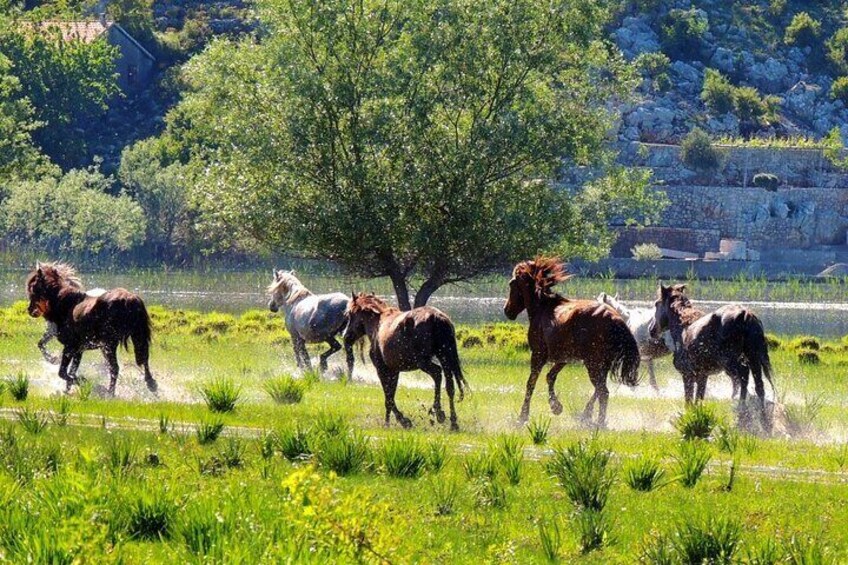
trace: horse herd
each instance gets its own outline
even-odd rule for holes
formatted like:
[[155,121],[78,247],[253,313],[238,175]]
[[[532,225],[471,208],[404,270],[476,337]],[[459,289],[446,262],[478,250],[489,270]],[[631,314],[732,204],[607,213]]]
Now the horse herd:
[[[748,378],[753,377],[764,430],[771,429],[766,407],[763,375],[771,382],[771,367],[762,323],[748,308],[728,304],[708,314],[694,308],[685,292],[685,285],[660,286],[654,308],[629,310],[614,297],[602,293],[596,300],[569,299],[551,290],[570,277],[558,258],[539,257],[515,265],[503,313],[512,321],[525,310],[529,321],[530,371],[519,421],[528,420],[531,397],[542,369],[551,364],[546,376],[549,404],[554,415],[563,412],[555,390],[556,378],[566,363],[580,361],[585,367],[595,390],[581,416],[591,423],[596,400],[599,405],[596,426],[605,426],[609,393],[607,378],[635,387],[639,382],[639,361],[646,361],[652,387],[657,388],[653,365],[654,358],[671,354],[675,368],[682,374],[686,403],[704,399],[707,377],[724,370],[734,382],[734,397],[738,391],[740,420],[748,417],[746,407]],[[405,428],[412,423],[398,408],[394,400],[400,372],[420,370],[432,376],[436,388],[431,413],[441,424],[446,418],[441,405],[442,377],[448,397],[451,429],[459,428],[454,404],[456,388],[462,401],[467,385],[460,363],[453,324],[446,314],[428,305],[403,312],[369,293],[315,295],[290,272],[277,270],[268,289],[270,311],[283,311],[298,366],[305,370],[312,368],[305,344],[325,342],[330,348],[319,356],[321,372],[326,371],[328,357],[341,349],[345,350],[348,375],[352,374],[354,362],[353,346],[366,335],[370,339],[370,355],[384,392],[386,426],[392,415]],[[58,372],[69,391],[75,382],[83,351],[101,348],[110,372],[109,394],[114,394],[119,368],[117,360],[117,347],[132,340],[137,364],[143,368],[147,387],[155,393],[157,386],[148,366],[152,322],[140,297],[124,289],[85,291],[71,266],[59,263],[39,263],[27,278],[28,314],[46,319],[49,328],[38,345],[47,359],[54,362],[44,346],[54,335],[63,346]]]

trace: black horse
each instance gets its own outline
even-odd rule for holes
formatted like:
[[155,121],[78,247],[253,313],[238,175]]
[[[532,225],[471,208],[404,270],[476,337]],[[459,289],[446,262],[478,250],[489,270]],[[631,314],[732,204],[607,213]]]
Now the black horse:
[[66,381],[68,391],[77,378],[68,369],[79,365],[83,352],[88,349],[100,348],[109,366],[110,376],[109,393],[113,395],[119,371],[117,356],[118,345],[123,344],[126,349],[132,340],[135,353],[136,363],[143,368],[148,389],[155,392],[158,386],[149,369],[149,354],[151,339],[151,321],[141,297],[122,288],[110,290],[97,297],[89,296],[65,278],[66,269],[49,263],[43,264],[39,263],[28,277],[26,287],[29,300],[29,314],[33,317],[44,317],[46,321],[56,325],[58,341],[64,346],[59,369],[59,377]]

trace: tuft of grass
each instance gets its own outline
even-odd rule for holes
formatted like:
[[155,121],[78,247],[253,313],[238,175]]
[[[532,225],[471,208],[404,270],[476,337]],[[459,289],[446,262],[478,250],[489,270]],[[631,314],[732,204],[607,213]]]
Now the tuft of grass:
[[15,401],[22,402],[26,400],[28,396],[30,383],[28,375],[23,372],[18,372],[15,376],[9,377],[6,381],[6,387],[12,397]]
[[594,442],[581,441],[564,449],[555,449],[553,455],[546,463],[547,471],[556,478],[573,504],[579,508],[598,511],[603,510],[606,505],[610,491],[615,481],[615,471],[611,464],[612,453],[597,446]]
[[346,434],[332,435],[325,434],[317,438],[316,442],[315,457],[318,465],[341,476],[353,474],[363,470],[370,464],[372,457],[371,448],[366,437],[360,431],[354,431]]
[[520,438],[514,435],[504,435],[499,438],[495,451],[502,470],[510,485],[514,486],[520,484],[523,463],[524,459],[523,444]]
[[497,474],[497,460],[495,455],[487,449],[479,452],[466,455],[462,463],[463,469],[468,480],[493,480]]
[[94,389],[94,383],[88,380],[84,380],[78,383],[77,390],[77,395],[80,401],[83,402],[88,401],[91,397],[93,393]]
[[228,437],[223,446],[218,449],[218,457],[221,462],[229,468],[240,468],[244,466],[244,457],[246,449],[244,441],[237,437]]
[[638,460],[626,466],[624,470],[625,481],[628,486],[634,490],[641,492],[650,492],[659,486],[660,481],[665,473],[657,459],[649,457],[643,457]]
[[575,517],[575,521],[579,536],[579,545],[581,553],[586,554],[602,548],[610,542],[611,534],[611,526],[610,521],[605,511],[587,508],[581,508]]
[[230,529],[229,522],[222,518],[216,505],[207,500],[186,508],[181,514],[181,518],[176,525],[177,534],[189,551],[198,556],[204,556],[212,554],[217,550],[221,551],[226,535]]
[[538,525],[538,532],[540,543],[545,560],[549,563],[558,563],[560,560],[560,554],[562,542],[558,521],[555,518],[550,520],[539,520]]
[[33,435],[37,435],[43,432],[48,425],[49,419],[48,415],[40,410],[30,410],[28,406],[20,409],[15,410],[15,416],[18,421],[25,430]]
[[393,477],[416,478],[422,474],[426,466],[427,460],[427,453],[423,445],[414,436],[405,435],[390,438],[384,442],[380,452],[380,457],[383,467],[388,475]]
[[162,493],[151,494],[143,493],[127,504],[127,517],[126,532],[132,539],[149,540],[160,540],[170,538],[178,509],[176,504]]
[[439,516],[447,516],[453,514],[459,494],[459,489],[455,482],[449,480],[445,481],[435,480],[432,483],[431,490],[434,501],[435,514]]
[[526,426],[532,441],[534,445],[542,445],[546,444],[551,423],[550,418],[533,418]]
[[746,552],[746,558],[745,563],[752,565],[776,565],[783,561],[783,552],[771,537],[756,545],[749,546]]
[[260,454],[263,460],[268,461],[272,459],[277,450],[279,443],[279,437],[274,431],[266,430],[262,435],[259,444],[259,448]]
[[350,426],[346,418],[342,415],[331,412],[321,411],[316,416],[313,425],[313,431],[319,435],[344,435],[350,431]]
[[800,336],[793,339],[789,342],[789,347],[796,350],[803,350],[818,351],[821,347],[820,341],[816,337],[810,336]]
[[734,427],[721,425],[716,428],[715,438],[716,444],[721,452],[726,453],[733,456],[737,451],[740,445],[740,435],[738,430]]
[[287,374],[279,377],[266,381],[263,388],[273,401],[279,404],[296,404],[302,401],[306,388],[306,382],[296,380]]
[[797,353],[797,358],[799,363],[803,365],[817,365],[821,364],[821,359],[819,355],[818,351],[810,350],[799,350]]
[[170,419],[168,415],[164,413],[160,413],[158,417],[158,429],[160,435],[164,435],[168,434],[171,428]]
[[109,469],[113,474],[120,475],[125,473],[136,465],[138,456],[138,447],[134,441],[128,436],[122,436],[112,436],[110,440],[106,445],[106,461]]
[[52,412],[52,420],[55,425],[62,427],[67,425],[71,409],[71,401],[67,396],[63,395],[56,400]]
[[672,544],[681,562],[686,563],[700,563],[727,564],[734,563],[734,557],[739,547],[742,534],[742,526],[738,521],[721,516],[710,515],[704,517],[679,523],[675,529],[675,534],[672,538]]
[[836,562],[828,557],[826,549],[818,541],[813,538],[802,539],[794,535],[788,543],[784,545],[783,549],[784,553],[784,562],[794,565],[824,565]]
[[781,349],[783,346],[783,342],[776,336],[772,334],[766,334],[765,337],[766,343],[769,351],[775,351]]
[[474,489],[477,505],[481,508],[489,508],[499,510],[506,508],[507,504],[507,495],[506,488],[498,480],[487,478],[477,481]]
[[307,430],[299,425],[279,429],[275,433],[278,448],[283,456],[290,461],[296,461],[305,459],[312,455],[309,438],[309,434]]
[[685,488],[693,488],[698,482],[711,458],[710,449],[703,441],[699,440],[693,441],[685,441],[680,443],[679,450],[675,457],[677,464],[679,474],[678,479]]
[[447,446],[443,440],[434,440],[429,442],[425,455],[426,459],[426,466],[429,472],[434,473],[439,473],[444,466],[448,458]]
[[786,431],[793,437],[802,437],[810,434],[814,432],[821,412],[825,405],[824,398],[820,395],[805,395],[803,404],[784,404],[784,415]]
[[224,428],[224,422],[219,418],[202,419],[196,426],[195,430],[198,441],[201,445],[209,444],[217,440]]
[[681,435],[684,440],[701,439],[708,439],[718,423],[718,418],[714,408],[702,402],[687,405],[683,412],[679,414],[674,422],[675,427]]
[[216,378],[201,386],[200,392],[211,412],[226,413],[234,411],[242,393],[242,387],[236,384],[232,379],[224,378]]

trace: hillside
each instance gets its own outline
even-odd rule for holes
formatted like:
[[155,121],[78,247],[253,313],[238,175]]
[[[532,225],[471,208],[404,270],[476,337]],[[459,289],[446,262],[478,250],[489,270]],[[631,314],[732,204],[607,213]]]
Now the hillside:
[[620,11],[611,30],[612,37],[627,59],[637,66],[643,78],[634,101],[622,107],[621,140],[675,143],[697,125],[715,137],[822,136],[835,127],[843,128],[848,121],[848,30],[845,26],[845,1],[806,2],[776,0],[751,2],[710,0],[693,2],[683,1],[628,0]]

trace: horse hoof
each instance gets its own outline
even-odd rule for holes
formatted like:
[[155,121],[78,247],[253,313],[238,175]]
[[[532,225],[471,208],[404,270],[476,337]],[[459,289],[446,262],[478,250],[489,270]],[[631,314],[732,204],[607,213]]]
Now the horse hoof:
[[450,429],[453,432],[457,432],[459,431],[459,427],[457,422],[451,422]]
[[153,379],[147,379],[145,382],[147,387],[150,392],[154,392],[154,393],[158,391],[158,382]]
[[445,412],[444,412],[440,410],[436,412],[436,418],[438,422],[440,424],[445,422],[446,418]]
[[552,413],[555,415],[559,415],[563,412],[563,408],[562,404],[558,401],[551,401],[550,405]]
[[401,418],[403,419],[399,419],[399,422],[404,429],[408,429],[412,428],[412,421],[406,418]]

